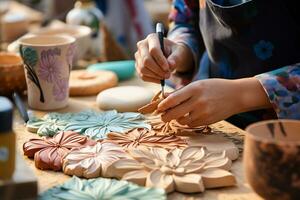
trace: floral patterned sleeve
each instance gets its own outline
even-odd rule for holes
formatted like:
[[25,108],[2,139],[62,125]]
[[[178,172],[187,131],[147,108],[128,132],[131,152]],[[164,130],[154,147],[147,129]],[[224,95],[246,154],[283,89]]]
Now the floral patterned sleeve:
[[267,94],[273,107],[277,114],[278,118],[300,119],[300,63],[296,64],[297,65],[288,66],[269,72],[258,75],[255,77],[259,80]]
[[[176,42],[182,43],[189,47],[193,54],[195,66],[195,69],[197,69],[199,61],[199,52],[202,47],[203,50],[204,46],[203,43],[200,39],[202,38],[199,28],[199,1],[191,0],[173,0],[171,11],[169,15],[169,22],[170,20],[168,38]],[[182,75],[181,79],[182,78],[187,77],[186,81],[190,81],[195,74],[197,70],[193,70],[195,71],[188,74]],[[176,75],[180,76],[179,74]]]

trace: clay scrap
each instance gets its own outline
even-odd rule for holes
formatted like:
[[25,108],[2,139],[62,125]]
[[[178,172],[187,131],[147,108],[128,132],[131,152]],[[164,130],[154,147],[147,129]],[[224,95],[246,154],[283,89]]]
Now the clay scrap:
[[229,171],[231,167],[231,160],[225,156],[225,152],[209,152],[205,147],[188,147],[184,149],[175,148],[169,151],[162,148],[145,148],[129,149],[130,158],[123,159],[113,162],[108,169],[110,176],[133,182],[142,186],[160,188],[164,189],[168,193],[175,191],[187,193],[202,192],[206,189],[213,188],[232,186],[236,184],[236,179]]
[[103,112],[98,112],[90,110],[86,110],[78,113],[66,113],[62,114],[58,113],[50,113],[41,118],[42,119],[34,118],[28,121],[27,126],[27,130],[32,132],[36,132],[42,136],[52,136],[59,131],[63,131],[68,130],[77,132],[84,135],[88,136],[92,139],[102,139],[106,138],[107,133],[112,132],[124,133],[132,129],[136,128],[140,128],[151,129],[151,126],[145,122],[145,118],[142,114],[138,113],[131,112],[119,113],[114,110]]
[[101,178],[84,180],[86,179],[81,179],[75,176],[74,176],[69,180],[61,185],[56,186],[47,190],[39,196],[39,200],[46,200],[53,199],[62,200],[79,199],[83,200],[98,199],[110,199],[115,200],[120,199],[137,199],[150,200],[154,199],[159,200],[166,200],[166,196],[165,191],[161,189],[149,188],[141,187],[135,184],[124,181],[120,181],[112,179]]
[[187,142],[182,138],[178,136],[172,135],[156,135],[155,131],[150,131],[146,129],[134,129],[124,134],[116,133],[108,133],[106,142],[107,141],[119,144],[121,146],[127,149],[130,148],[136,148],[141,146],[152,147],[159,147],[168,149],[177,148],[187,147]]
[[107,166],[112,163],[112,162],[126,157],[126,154],[122,147],[113,143],[106,142],[102,143],[99,142],[95,145],[73,150],[67,154],[63,159],[63,172],[68,175],[75,175],[79,177],[91,178],[102,177],[106,177]]
[[69,152],[73,148],[80,148],[89,145],[94,145],[95,143],[94,141],[90,140],[85,136],[83,136],[75,132],[68,131],[66,132],[60,132],[54,135],[53,138],[46,137],[39,139],[31,139],[23,144],[23,148],[24,154],[30,158],[34,158],[35,164],[36,167],[43,170],[49,170],[60,171],[62,167],[62,160],[63,156]]

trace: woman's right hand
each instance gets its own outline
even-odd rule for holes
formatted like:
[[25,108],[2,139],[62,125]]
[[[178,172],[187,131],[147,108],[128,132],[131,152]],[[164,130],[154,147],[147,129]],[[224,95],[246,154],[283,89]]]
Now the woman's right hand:
[[161,50],[159,40],[156,34],[153,33],[148,35],[145,39],[138,42],[137,45],[137,51],[135,54],[136,63],[135,66],[138,73],[141,78],[145,81],[157,83],[160,83],[160,80],[170,78],[171,73],[175,70],[178,72],[186,72],[192,69],[194,65],[193,56],[191,50],[184,44],[180,43],[176,43],[164,37],[164,50],[165,56]]

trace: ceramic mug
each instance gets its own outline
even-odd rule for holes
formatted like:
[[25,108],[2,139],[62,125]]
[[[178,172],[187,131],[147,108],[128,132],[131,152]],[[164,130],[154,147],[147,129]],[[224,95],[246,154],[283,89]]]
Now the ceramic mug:
[[28,103],[31,108],[41,110],[50,110],[62,108],[66,106],[68,102],[69,92],[69,79],[70,71],[72,68],[72,62],[75,51],[75,38],[68,36],[30,36],[32,37],[20,38],[20,54],[23,58],[26,75],[27,88],[28,94]]
[[250,185],[258,194],[266,199],[281,199],[300,199],[300,121],[292,120],[270,120],[268,121],[258,122],[246,128],[247,133],[245,139],[243,161],[246,178]]

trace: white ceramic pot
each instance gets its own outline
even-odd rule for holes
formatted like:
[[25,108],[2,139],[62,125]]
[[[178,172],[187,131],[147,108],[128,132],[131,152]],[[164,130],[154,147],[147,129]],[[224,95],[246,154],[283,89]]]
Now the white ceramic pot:
[[[76,52],[73,59],[74,64],[76,64],[78,60],[83,59],[86,54],[88,51],[91,45],[91,28],[85,26],[69,25],[65,25],[61,27],[48,27],[37,30],[23,36],[22,38],[29,37],[35,35],[42,36],[61,35],[65,35],[74,37],[76,40]],[[19,50],[19,40],[17,40],[9,45],[8,47],[8,51],[13,52],[18,52]]]
[[69,77],[74,53],[75,43],[75,38],[68,36],[33,36],[20,39],[20,53],[23,59],[25,68],[28,96],[28,103],[31,108],[41,110],[50,110],[62,108],[66,106],[68,102],[69,92]]

